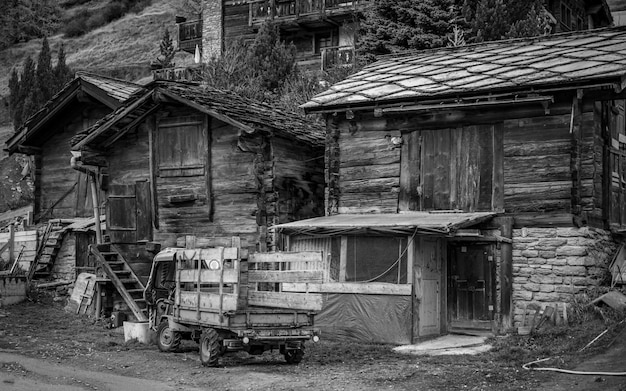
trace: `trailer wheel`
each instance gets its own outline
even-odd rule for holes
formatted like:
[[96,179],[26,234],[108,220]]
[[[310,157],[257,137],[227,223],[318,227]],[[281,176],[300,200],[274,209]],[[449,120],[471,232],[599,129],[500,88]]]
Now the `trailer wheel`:
[[176,350],[180,345],[182,337],[181,333],[170,329],[169,324],[167,320],[160,323],[157,329],[157,344],[160,351],[165,352],[170,352]]
[[298,349],[289,349],[285,350],[284,355],[285,359],[288,364],[297,364],[301,362],[303,358],[304,354],[304,347],[302,347]]
[[203,331],[200,341],[200,359],[203,366],[214,367],[218,365],[218,362],[221,351],[221,342],[219,338],[219,335],[215,329],[211,328],[208,328]]

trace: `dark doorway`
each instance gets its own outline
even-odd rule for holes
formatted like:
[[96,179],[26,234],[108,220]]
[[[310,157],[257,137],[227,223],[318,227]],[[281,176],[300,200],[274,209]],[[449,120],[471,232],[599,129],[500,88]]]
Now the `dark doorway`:
[[490,244],[462,243],[451,242],[449,246],[448,257],[448,310],[450,326],[448,331],[467,332],[478,332],[491,331],[494,311],[495,295],[495,273],[494,246]]

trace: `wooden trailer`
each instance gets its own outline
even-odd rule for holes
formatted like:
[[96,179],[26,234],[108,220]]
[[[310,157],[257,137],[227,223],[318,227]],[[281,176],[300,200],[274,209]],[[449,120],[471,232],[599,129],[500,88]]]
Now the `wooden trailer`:
[[243,350],[251,354],[260,354],[269,349],[278,349],[289,363],[299,363],[304,353],[304,342],[310,340],[319,341],[318,330],[313,328],[315,311],[322,309],[322,298],[320,294],[283,292],[283,284],[296,282],[318,284],[324,280],[325,266],[321,252],[248,253],[240,247],[217,247],[204,249],[166,249],[155,256],[149,281],[144,295],[149,304],[151,327],[157,330],[157,343],[161,351],[171,351],[177,348],[182,338],[193,339],[199,343],[201,360],[204,365],[213,366],[217,364],[219,356],[226,352]]

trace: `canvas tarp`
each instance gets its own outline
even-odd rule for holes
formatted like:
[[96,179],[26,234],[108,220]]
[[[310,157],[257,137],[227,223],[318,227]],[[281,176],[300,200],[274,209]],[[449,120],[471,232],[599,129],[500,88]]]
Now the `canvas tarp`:
[[344,340],[376,343],[411,344],[412,316],[412,305],[411,296],[364,294],[329,293],[324,295],[324,308],[315,316],[315,326],[320,328],[323,338],[337,340]]

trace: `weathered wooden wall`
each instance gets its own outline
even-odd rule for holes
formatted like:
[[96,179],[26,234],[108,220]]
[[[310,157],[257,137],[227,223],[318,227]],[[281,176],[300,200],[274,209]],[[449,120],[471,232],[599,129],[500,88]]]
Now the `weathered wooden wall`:
[[54,207],[43,218],[57,218],[88,217],[93,215],[90,192],[86,175],[75,170],[70,167],[70,138],[91,125],[108,113],[107,109],[85,105],[72,108],[72,112],[67,112],[59,118],[67,118],[58,124],[58,129],[52,129],[46,133],[54,135],[45,141],[41,155],[36,156],[35,189],[35,212],[36,218],[41,218],[43,213]]
[[[572,117],[572,95],[556,96],[548,113],[540,106],[513,106],[488,113],[472,111],[428,114],[407,114],[402,117],[375,117],[370,114],[359,114],[355,120],[329,119],[326,153],[327,213],[345,213],[396,212],[400,210],[437,210],[458,209],[468,211],[503,211],[516,215],[516,225],[571,225],[577,216],[584,225],[588,220],[598,227],[603,227],[603,169],[604,165],[601,104],[582,100]],[[402,143],[394,147],[390,139],[402,135]]]

